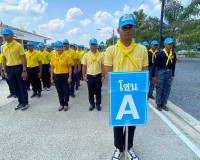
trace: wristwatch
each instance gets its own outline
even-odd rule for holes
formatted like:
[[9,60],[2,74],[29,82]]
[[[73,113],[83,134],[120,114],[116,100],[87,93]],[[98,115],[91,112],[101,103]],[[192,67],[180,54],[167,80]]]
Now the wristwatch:
[[23,72],[28,72],[25,70],[23,70]]

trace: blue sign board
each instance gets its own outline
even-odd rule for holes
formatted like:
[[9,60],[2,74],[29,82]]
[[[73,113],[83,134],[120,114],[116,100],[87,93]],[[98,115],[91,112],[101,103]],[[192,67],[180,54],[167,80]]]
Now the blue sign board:
[[131,72],[110,72],[109,75],[109,117],[110,125],[113,126],[125,126],[142,125],[146,124],[147,118],[148,93],[149,81],[149,72],[147,71],[135,71]]

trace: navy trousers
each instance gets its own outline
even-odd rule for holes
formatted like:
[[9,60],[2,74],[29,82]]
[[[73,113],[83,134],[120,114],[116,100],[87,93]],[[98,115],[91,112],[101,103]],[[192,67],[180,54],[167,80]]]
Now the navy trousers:
[[18,99],[19,104],[26,105],[28,104],[28,95],[26,87],[26,81],[22,79],[21,75],[23,71],[23,67],[22,65],[18,65],[16,66],[7,66],[7,74],[9,82],[11,86],[14,91],[14,92]]

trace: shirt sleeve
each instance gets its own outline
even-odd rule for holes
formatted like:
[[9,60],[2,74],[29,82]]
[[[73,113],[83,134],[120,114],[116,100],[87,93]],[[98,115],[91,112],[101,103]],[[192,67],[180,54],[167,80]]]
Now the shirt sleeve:
[[23,55],[25,55],[25,51],[23,47],[22,47],[20,43],[19,48],[19,52],[20,56]]
[[68,65],[71,64],[72,64],[72,60],[71,60],[70,56],[66,55],[66,60]]
[[83,65],[87,65],[86,55],[87,57],[86,53],[83,57],[82,62],[81,62]]
[[113,51],[111,47],[109,47],[106,51],[104,61],[104,65],[107,66],[113,66],[113,61],[112,57]]
[[174,51],[174,60],[172,68],[172,76],[174,76],[175,72],[176,59],[176,53]]
[[42,61],[41,55],[38,53],[37,52],[38,61]]
[[152,71],[152,77],[155,77],[155,70],[158,64],[159,60],[161,56],[161,54],[157,54],[156,58],[153,64]]
[[145,67],[149,65],[149,62],[148,53],[146,49],[144,51],[143,63],[142,67]]
[[51,58],[50,65],[55,66],[53,64],[54,60],[54,56]]

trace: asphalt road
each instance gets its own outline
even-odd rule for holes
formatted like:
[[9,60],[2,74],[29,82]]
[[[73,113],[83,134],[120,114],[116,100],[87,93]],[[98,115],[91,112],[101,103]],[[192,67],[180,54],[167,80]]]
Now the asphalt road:
[[175,77],[175,78],[173,82],[169,100],[173,103],[198,120],[200,120],[200,59],[180,59],[181,62],[178,62],[176,66]]
[[[1,93],[0,101],[5,103],[0,104],[0,160],[107,160],[111,159],[114,150],[113,141],[113,129],[109,125],[108,92],[107,84],[105,82],[102,89],[102,111],[95,110],[90,113],[89,108],[87,86],[84,82],[76,93],[76,98],[70,98],[69,109],[67,112],[58,112],[59,103],[55,87],[49,92],[46,91],[42,92],[42,97],[39,99],[35,98],[30,100],[30,108],[26,111],[14,111],[14,107],[17,105],[17,101],[13,97],[13,101],[7,102],[6,97],[8,93],[8,88],[5,81],[0,83],[0,91],[5,90],[5,91]],[[142,126],[138,126],[136,130],[134,141],[134,146],[135,152],[140,159],[141,160],[186,160],[190,159],[194,160],[198,160],[200,156],[200,149],[194,149],[198,152],[199,156],[194,153],[193,149],[189,148],[187,144],[179,137],[184,135],[175,133],[163,119],[157,114],[158,110],[148,107],[147,125]],[[158,113],[162,115],[164,111]],[[30,91],[29,97],[32,93]]]

